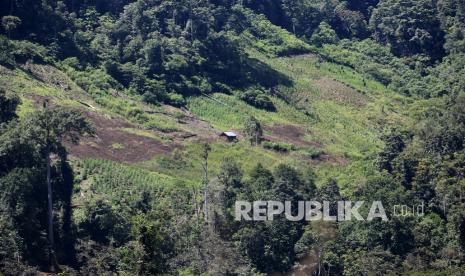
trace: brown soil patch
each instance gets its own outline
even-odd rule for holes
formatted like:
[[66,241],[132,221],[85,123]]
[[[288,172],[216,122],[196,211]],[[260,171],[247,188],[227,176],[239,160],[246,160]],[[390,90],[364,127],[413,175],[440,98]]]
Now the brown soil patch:
[[293,125],[275,125],[271,126],[265,126],[264,129],[272,133],[269,135],[265,135],[265,139],[272,141],[278,142],[279,141],[288,143],[303,147],[306,146],[313,146],[320,147],[321,144],[313,142],[309,142],[304,139],[305,135],[305,130],[300,127]]
[[204,142],[213,142],[217,140],[221,132],[220,130],[216,129],[208,122],[197,117],[188,110],[184,108],[180,109],[172,107],[166,107],[172,112],[174,111],[178,113],[182,113],[185,117],[178,119],[178,122],[182,124],[184,132],[174,134],[174,136],[178,137],[182,140],[191,139]]
[[87,116],[93,124],[96,132],[93,137],[83,137],[78,145],[66,144],[70,154],[79,158],[94,158],[105,159],[122,162],[132,163],[149,160],[158,155],[169,155],[178,145],[174,144],[168,145],[149,137],[145,137],[123,131],[122,128],[134,128],[134,126],[118,118],[107,118],[99,114],[87,112]]
[[337,102],[345,104],[349,104],[358,108],[365,106],[367,101],[367,97],[355,89],[343,83],[327,77],[322,77],[314,81],[316,87],[322,91],[323,98],[330,100],[334,100]]

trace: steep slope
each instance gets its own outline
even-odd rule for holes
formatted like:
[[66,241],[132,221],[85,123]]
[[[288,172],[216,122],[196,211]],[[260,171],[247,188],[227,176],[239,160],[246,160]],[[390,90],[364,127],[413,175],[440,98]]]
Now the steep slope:
[[[261,275],[312,274],[358,275],[363,274],[464,275],[465,253],[465,38],[465,5],[457,0],[345,0],[246,0],[169,0],[63,1],[9,0],[0,10],[0,275],[55,273],[55,268],[67,275]],[[366,203],[358,210],[366,220],[338,218],[319,221],[291,221],[282,214],[263,221],[234,220],[238,202],[318,200],[334,216],[342,200]],[[372,201],[383,204],[386,215],[370,220]],[[237,141],[220,136],[224,132],[237,132]],[[79,144],[70,143],[83,133]],[[95,127],[89,128],[84,117]],[[69,134],[73,139],[62,141]]]
[[[85,138],[79,146],[70,146],[70,154],[81,159],[97,158],[134,163],[152,160],[150,166],[158,167],[156,159],[161,155],[170,157],[175,149],[195,155],[195,144],[204,141],[211,143],[218,160],[232,153],[242,161],[245,168],[254,166],[247,159],[248,151],[253,150],[259,158],[253,160],[273,164],[268,159],[295,163],[299,167],[314,166],[322,183],[328,177],[336,177],[343,186],[356,184],[368,172],[361,169],[368,164],[364,160],[378,151],[381,144],[379,137],[386,126],[408,123],[408,99],[388,90],[384,86],[357,73],[350,68],[326,62],[317,56],[312,54],[289,57],[268,57],[251,48],[250,55],[264,63],[291,80],[291,84],[278,86],[272,90],[272,100],[276,108],[275,112],[260,110],[243,102],[233,95],[219,94],[190,98],[186,109],[164,106],[155,106],[142,103],[139,98],[116,91],[110,91],[105,95],[92,95],[81,88],[61,71],[53,67],[32,64],[13,70],[3,67],[0,83],[5,89],[21,94],[23,99],[20,113],[24,116],[33,106],[39,107],[44,97],[50,98],[54,104],[74,106],[84,111],[97,129],[96,137]],[[250,115],[255,116],[264,126],[266,140],[293,144],[298,149],[289,153],[280,153],[249,146],[242,136],[238,144],[228,145],[217,139],[221,131],[233,130],[242,133],[244,119]],[[211,173],[216,173],[215,168],[213,164]]]

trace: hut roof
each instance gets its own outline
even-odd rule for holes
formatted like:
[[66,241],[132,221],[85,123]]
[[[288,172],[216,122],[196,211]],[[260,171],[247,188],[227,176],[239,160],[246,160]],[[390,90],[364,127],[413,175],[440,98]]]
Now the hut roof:
[[237,137],[237,134],[233,132],[223,132],[222,135],[224,135],[228,137]]

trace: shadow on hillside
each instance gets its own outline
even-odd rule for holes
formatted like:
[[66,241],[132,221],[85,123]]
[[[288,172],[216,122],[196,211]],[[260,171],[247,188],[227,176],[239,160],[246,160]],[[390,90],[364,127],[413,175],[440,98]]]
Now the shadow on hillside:
[[[238,57],[238,56],[233,59],[225,60],[224,59],[220,62],[211,64],[209,67],[209,72],[214,82],[224,83],[233,88],[240,89],[244,89],[251,86],[259,85],[269,89],[279,85],[290,86],[292,85],[292,81],[285,75],[279,72],[268,65],[257,59],[246,56]],[[217,65],[221,63],[221,67]]]
[[251,73],[249,76],[249,81],[252,83],[257,83],[267,88],[271,88],[278,85],[291,86],[292,82],[290,78],[274,69],[267,64],[264,63],[257,59],[253,58],[248,58],[246,62],[246,69],[245,67],[247,73]]

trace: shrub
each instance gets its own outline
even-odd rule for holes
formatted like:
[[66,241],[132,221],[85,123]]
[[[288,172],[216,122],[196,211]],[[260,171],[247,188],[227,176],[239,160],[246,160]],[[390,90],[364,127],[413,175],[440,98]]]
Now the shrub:
[[323,150],[315,148],[316,147],[310,147],[307,151],[310,157],[310,158],[315,159],[319,157],[324,153]]
[[9,40],[4,36],[0,36],[0,64],[6,66],[14,66],[15,62],[15,60],[11,50],[13,46]]
[[212,89],[214,92],[218,92],[226,94],[231,94],[232,92],[231,88],[227,85],[223,83],[219,82],[215,82]]
[[373,77],[376,81],[380,82],[385,85],[387,85],[391,83],[393,76],[393,74],[391,70],[383,68],[383,67],[384,66],[373,63],[369,64],[367,64],[361,67],[362,72],[363,72]]
[[44,46],[28,41],[11,41],[13,45],[13,48],[12,52],[15,58],[16,62],[23,63],[27,61],[31,61],[34,63],[52,63],[53,59],[50,55],[49,51]]
[[282,142],[276,142],[266,141],[263,143],[263,147],[266,149],[272,150],[280,152],[288,152],[296,150],[296,148],[294,145]]
[[61,65],[67,66],[74,69],[79,70],[83,69],[82,68],[78,58],[76,57],[71,57],[64,59],[61,63]]
[[131,121],[135,121],[141,124],[142,124],[148,121],[148,119],[144,111],[138,108],[136,108],[129,110],[127,113],[127,118],[129,118],[133,120]]
[[339,39],[336,33],[327,22],[321,22],[319,26],[312,35],[310,41],[311,43],[316,45],[320,47],[324,44],[333,44],[337,43]]
[[240,99],[253,106],[257,108],[262,109],[269,111],[276,111],[276,109],[273,103],[269,97],[262,91],[258,89],[252,89],[245,92],[239,96]]
[[171,105],[179,107],[183,106],[187,103],[186,102],[183,96],[179,94],[175,93],[168,93],[167,96],[166,102]]

